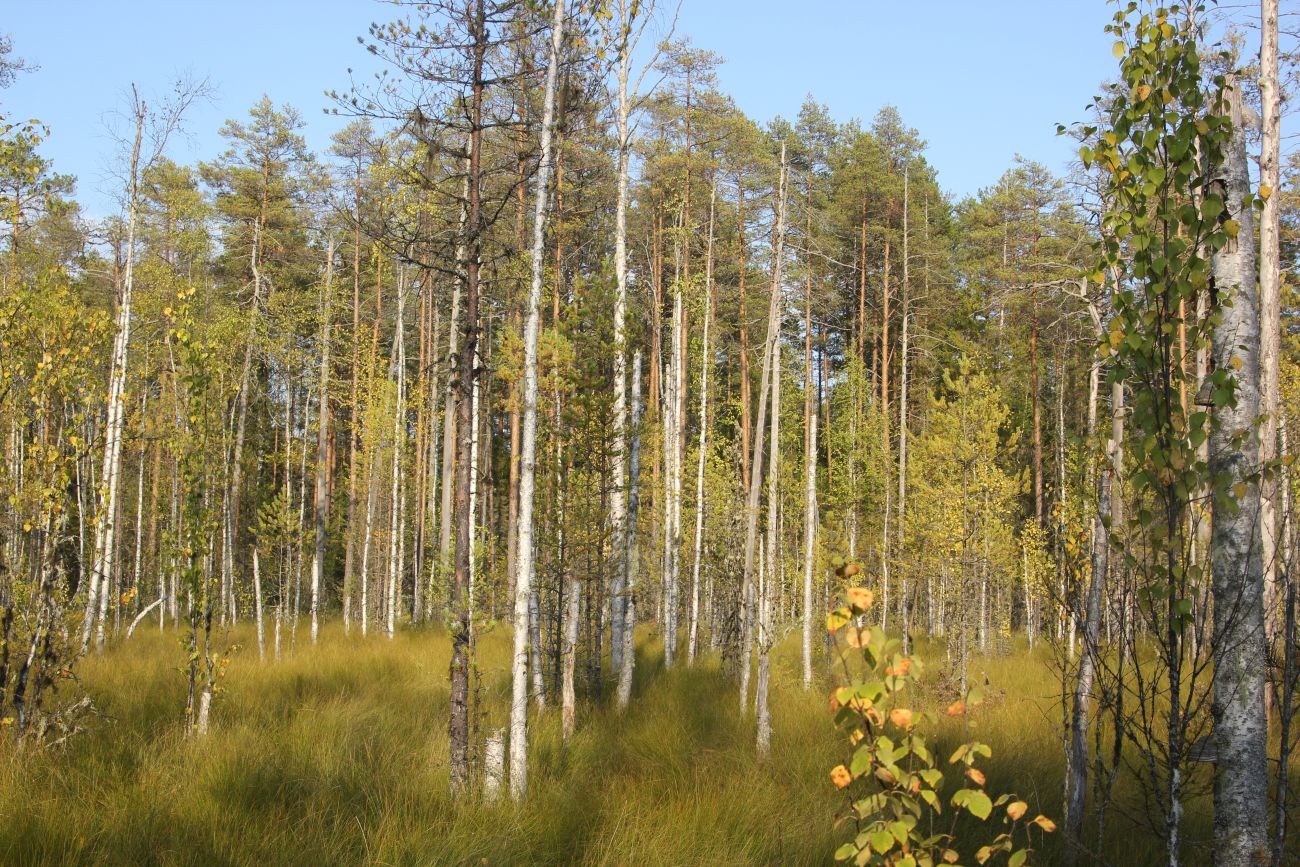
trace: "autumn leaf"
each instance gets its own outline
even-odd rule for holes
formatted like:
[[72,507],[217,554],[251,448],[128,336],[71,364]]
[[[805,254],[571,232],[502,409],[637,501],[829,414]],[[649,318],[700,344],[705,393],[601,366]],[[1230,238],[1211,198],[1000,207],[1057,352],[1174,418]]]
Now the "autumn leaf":
[[1007,806],[1007,811],[1008,817],[1014,821],[1018,821],[1025,813],[1028,806],[1026,802],[1022,801],[1014,801]]
[[1039,815],[1032,821],[1045,831],[1050,833],[1055,831],[1057,827],[1054,821],[1043,815]]
[[843,789],[851,783],[852,779],[849,770],[843,765],[837,765],[830,773],[832,781],[838,789]]
[[869,608],[872,604],[874,600],[874,593],[869,589],[862,587],[854,587],[848,589],[846,593],[848,600],[853,607],[861,611]]
[[913,721],[913,714],[910,709],[896,708],[890,711],[890,719],[896,727],[906,729],[911,728]]
[[958,699],[948,706],[945,712],[950,716],[962,716],[966,711],[966,704],[962,699]]
[[973,767],[967,769],[966,774],[975,784],[982,786],[986,784],[986,776],[979,770]]

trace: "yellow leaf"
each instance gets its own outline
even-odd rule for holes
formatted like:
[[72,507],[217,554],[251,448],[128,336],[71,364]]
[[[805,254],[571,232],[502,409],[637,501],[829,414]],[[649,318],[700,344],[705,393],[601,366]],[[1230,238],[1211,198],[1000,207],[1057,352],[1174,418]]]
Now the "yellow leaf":
[[966,774],[976,785],[983,786],[986,782],[986,778],[984,774],[973,766],[967,769]]
[[1014,801],[1007,806],[1007,815],[1014,821],[1018,820],[1023,816],[1026,811],[1028,806],[1026,802],[1022,801]]
[[1045,831],[1050,833],[1055,831],[1057,826],[1052,820],[1043,815],[1039,815],[1032,821],[1038,825]]

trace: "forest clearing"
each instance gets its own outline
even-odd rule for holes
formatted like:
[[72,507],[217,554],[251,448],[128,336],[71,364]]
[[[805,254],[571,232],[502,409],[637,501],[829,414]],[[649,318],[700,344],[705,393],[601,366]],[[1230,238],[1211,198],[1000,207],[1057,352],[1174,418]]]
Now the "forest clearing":
[[[254,33],[225,7],[165,15],[145,0],[119,17],[86,7],[71,21],[24,5],[0,37],[0,864],[432,864],[1281,865],[1300,862],[1296,825],[1300,668],[1294,421],[1300,411],[1300,304],[1290,277],[1300,251],[1300,154],[1284,123],[1300,73],[1300,6],[1152,2],[1028,4],[1013,32],[954,3],[934,31],[947,47],[895,89],[936,129],[915,129],[891,98],[827,77],[825,63],[871,64],[845,33],[900,14],[820,0],[813,16],[755,0],[750,42],[780,40],[779,14],[839,105],[775,94],[773,57],[738,40],[728,4],[654,0],[398,0],[361,6],[378,20],[347,34],[358,5],[337,0],[308,22],[289,4],[268,4]],[[228,112],[207,72],[160,73],[180,59],[214,64],[248,100]],[[1039,32],[1083,21],[1102,40],[1044,48]],[[741,52],[738,75],[687,31],[694,25]],[[1054,69],[1033,77],[1014,65],[1019,48],[1052,52]],[[257,62],[235,64],[221,41],[244,41]],[[1022,109],[987,103],[1012,81]],[[67,77],[95,57],[96,81]],[[116,74],[116,109],[97,105]]]
[[[174,637],[149,630],[85,663],[81,674],[109,717],[68,750],[29,766],[9,759],[0,774],[0,860],[7,864],[413,864],[538,863],[623,864],[634,851],[640,864],[827,864],[840,836],[826,820],[840,805],[826,773],[841,753],[823,695],[801,690],[796,643],[787,641],[774,650],[772,760],[760,763],[753,750],[753,732],[732,702],[717,699],[735,689],[714,660],[664,673],[661,644],[647,640],[638,648],[643,679],[625,716],[597,703],[584,708],[572,743],[563,744],[556,713],[541,715],[535,731],[533,789],[526,806],[451,798],[446,787],[447,742],[439,722],[447,713],[448,640],[430,631],[401,633],[393,642],[345,638],[336,624],[322,631],[319,647],[292,652],[278,663],[258,662],[251,628],[236,629],[231,666],[243,673],[228,685],[214,739],[196,752],[175,725]],[[973,667],[989,684],[990,704],[973,723],[994,749],[988,775],[1007,791],[1017,791],[1036,809],[1058,816],[1064,766],[1059,734],[1059,688],[1049,654],[1020,647],[1004,655],[974,660]],[[509,709],[509,642],[499,629],[479,646],[483,670],[482,729],[505,723]],[[1161,864],[1160,841],[1120,820],[1107,859],[1126,864]],[[1194,864],[1209,855],[1209,811],[1193,809],[1186,819]],[[1044,863],[1055,861],[1054,839],[1045,836]],[[961,736],[950,721],[942,740],[954,744]]]

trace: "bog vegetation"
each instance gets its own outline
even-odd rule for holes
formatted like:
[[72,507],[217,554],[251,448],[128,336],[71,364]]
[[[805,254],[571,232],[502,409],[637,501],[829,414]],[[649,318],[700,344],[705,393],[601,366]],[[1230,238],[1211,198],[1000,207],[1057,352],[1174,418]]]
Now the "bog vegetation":
[[[119,216],[92,220],[41,147],[58,129],[0,115],[0,861],[8,863],[1157,864],[1279,865],[1299,857],[1291,824],[1297,696],[1295,495],[1287,431],[1300,404],[1295,296],[1287,281],[1300,220],[1296,161],[1282,152],[1282,83],[1295,74],[1276,0],[1250,10],[1132,2],[1098,9],[1116,64],[1082,122],[1059,129],[1079,146],[1066,176],[1018,158],[995,185],[960,200],[944,192],[921,135],[894,109],[843,122],[810,97],[795,119],[749,119],[718,86],[719,58],[676,32],[672,7],[636,0],[436,0],[395,4],[361,41],[388,74],[325,93],[339,128],[327,153],[309,150],[298,110],[265,98],[220,128],[225,150],[188,166],[167,147],[208,84],[131,88]],[[0,87],[38,71],[0,38]]]

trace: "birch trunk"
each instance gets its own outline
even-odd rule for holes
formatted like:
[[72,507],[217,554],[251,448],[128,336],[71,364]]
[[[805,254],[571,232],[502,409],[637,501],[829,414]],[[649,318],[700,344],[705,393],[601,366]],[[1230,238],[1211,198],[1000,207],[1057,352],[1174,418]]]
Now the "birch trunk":
[[611,588],[611,659],[613,671],[621,672],[627,614],[627,560],[631,555],[626,546],[628,537],[625,527],[628,492],[624,486],[627,439],[627,373],[626,318],[628,283],[627,274],[627,218],[631,144],[629,127],[631,108],[629,93],[632,12],[625,0],[618,5],[618,27],[616,72],[618,99],[616,113],[617,148],[615,226],[615,272],[617,288],[613,316],[614,341],[614,424],[611,466],[613,485],[610,507],[611,533],[615,541],[614,576]]
[[712,365],[710,353],[710,330],[713,300],[712,293],[713,267],[714,219],[716,195],[716,180],[711,189],[709,225],[707,238],[705,288],[706,295],[701,354],[701,382],[700,389],[698,455],[695,504],[696,516],[692,573],[692,591],[688,629],[688,663],[694,663],[697,652],[700,609],[700,571],[705,504],[704,479],[707,446],[709,369]]
[[390,499],[390,525],[386,632],[390,640],[395,639],[396,618],[400,606],[402,558],[399,554],[399,541],[402,536],[402,474],[403,446],[405,438],[405,384],[406,362],[404,340],[405,268],[399,268],[392,368],[395,390],[395,401],[392,436],[392,469]]
[[[1099,485],[1097,512],[1093,530],[1089,581],[1084,602],[1082,655],[1076,680],[1068,734],[1069,748],[1064,804],[1064,818],[1067,846],[1064,856],[1067,864],[1073,864],[1084,851],[1083,836],[1089,756],[1087,736],[1089,732],[1092,695],[1100,650],[1101,604],[1109,566],[1109,527],[1113,526],[1111,507],[1112,494],[1121,464],[1120,445],[1122,437],[1124,390],[1121,382],[1111,385],[1112,433],[1106,448],[1108,466],[1103,469]],[[1088,427],[1090,440],[1095,431],[1095,386],[1090,404]],[[1095,364],[1091,373],[1094,383],[1099,376],[1099,368]]]
[[627,511],[624,570],[624,583],[626,600],[625,621],[622,637],[621,665],[618,677],[617,702],[620,712],[627,707],[631,693],[635,656],[634,638],[635,622],[636,581],[639,568],[639,558],[637,550],[637,524],[639,500],[641,401],[641,352],[636,351],[633,361],[631,404],[631,439],[628,470],[628,507]]
[[[760,758],[767,758],[770,753],[771,726],[768,696],[770,673],[770,653],[772,642],[772,587],[779,582],[780,569],[778,554],[780,499],[779,480],[780,468],[781,362],[781,346],[779,338],[774,342],[771,360],[771,372],[770,467],[768,473],[766,551],[766,575],[762,595],[758,627],[759,657],[756,690],[757,749]],[[780,256],[782,238],[778,237],[775,255]]]
[[818,414],[814,412],[809,416],[808,440],[805,463],[805,503],[803,601],[802,672],[804,689],[810,689],[812,684],[812,649],[814,629],[813,598],[813,582],[815,547],[818,525],[818,514],[816,496],[816,478],[818,423]]
[[[1262,109],[1262,137],[1260,163],[1261,196],[1268,190],[1260,216],[1259,285],[1260,306],[1259,411],[1263,418],[1260,430],[1260,462],[1265,468],[1278,457],[1278,423],[1280,408],[1279,364],[1281,351],[1280,266],[1280,207],[1279,180],[1281,96],[1278,79],[1278,0],[1261,0],[1261,18],[1260,93]],[[1278,500],[1279,488],[1276,475],[1266,474],[1261,482],[1260,519],[1261,556],[1264,571],[1266,622],[1271,661],[1287,651],[1276,640],[1280,630],[1284,581],[1279,566]],[[1273,691],[1269,688],[1270,706]]]
[[783,143],[781,153],[781,162],[776,213],[774,254],[768,313],[768,325],[760,387],[758,413],[753,435],[752,461],[748,494],[745,558],[742,579],[742,597],[741,624],[742,638],[739,700],[742,714],[748,711],[748,688],[750,676],[750,658],[753,650],[752,621],[754,601],[753,577],[759,510],[760,480],[762,476],[764,434],[773,355],[779,336],[781,312],[781,275],[786,199],[786,172],[785,147]]
[[[329,505],[328,482],[328,455],[330,418],[328,393],[329,381],[334,265],[334,240],[332,236],[328,240],[326,266],[322,305],[322,341],[319,382],[318,430],[314,505],[315,545],[311,584],[311,640],[314,645],[318,640],[320,590],[325,559]],[[261,615],[259,598],[257,613],[260,645]]]
[[514,612],[510,733],[510,787],[513,798],[521,798],[527,790],[527,719],[530,606],[533,574],[533,512],[535,489],[538,388],[537,351],[542,284],[548,185],[552,166],[551,144],[554,124],[556,87],[565,13],[565,0],[556,0],[553,14],[544,99],[540,162],[535,184],[535,200],[529,295],[524,334],[525,354],[522,434],[520,465]]
[[92,571],[82,629],[81,646],[83,653],[89,646],[98,611],[98,624],[95,634],[96,647],[102,648],[105,637],[104,624],[107,600],[112,588],[112,568],[116,536],[117,500],[125,419],[125,397],[134,277],[133,265],[138,214],[138,182],[140,153],[147,110],[144,102],[136,98],[134,109],[136,125],[130,160],[127,205],[127,238],[121,296],[119,302],[110,370],[99,516],[96,526]]
[[1213,258],[1213,279],[1219,302],[1211,345],[1215,370],[1229,371],[1235,382],[1234,401],[1216,409],[1209,439],[1209,468],[1217,489],[1223,490],[1213,509],[1210,552],[1213,581],[1214,634],[1213,709],[1218,766],[1214,782],[1214,835],[1216,839],[1216,864],[1226,867],[1253,865],[1268,857],[1267,730],[1264,706],[1266,647],[1263,601],[1263,575],[1259,540],[1260,492],[1250,476],[1257,466],[1260,448],[1252,430],[1258,412],[1259,334],[1253,209],[1243,201],[1250,191],[1240,92],[1231,78],[1224,93],[1233,128],[1230,144],[1212,185],[1224,197],[1224,218],[1236,218],[1240,230]]
[[[682,415],[683,404],[684,288],[682,269],[682,247],[677,246],[677,263],[673,289],[673,312],[670,353],[667,368],[663,432],[666,480],[665,503],[663,596],[664,667],[671,670],[675,661],[678,629],[678,589],[680,546],[681,459]],[[684,223],[679,221],[679,225],[685,234]]]
[[254,546],[252,550],[252,565],[253,569],[255,618],[259,656],[259,660],[265,660],[265,643],[263,613],[263,602],[258,549]]

